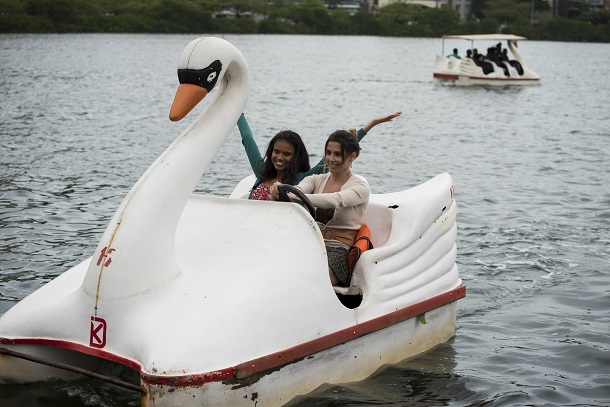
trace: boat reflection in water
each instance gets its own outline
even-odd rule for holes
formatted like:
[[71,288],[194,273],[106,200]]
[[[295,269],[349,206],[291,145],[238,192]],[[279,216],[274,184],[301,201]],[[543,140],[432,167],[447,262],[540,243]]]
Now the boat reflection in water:
[[[471,397],[476,397],[476,392],[469,389],[466,385],[468,380],[454,373],[456,365],[456,353],[453,347],[453,339],[422,355],[383,368],[364,381],[336,385],[326,384],[308,395],[297,397],[291,407],[304,407],[314,405],[329,405],[337,401],[338,396],[343,400],[375,400],[378,405],[419,405],[423,406],[442,405],[449,405],[456,400],[467,400]],[[447,397],[449,387],[451,396]]]
[[[444,173],[412,189],[393,193],[372,195],[364,220],[369,227],[374,248],[361,254],[349,287],[332,287],[329,280],[325,246],[318,226],[308,211],[293,203],[255,201],[243,199],[252,183],[250,179],[242,181],[228,198],[192,194],[198,182],[236,124],[248,97],[250,76],[244,56],[228,41],[209,37],[189,42],[178,62],[179,87],[169,117],[179,121],[215,88],[205,109],[140,178],[117,209],[92,256],[22,300],[0,318],[0,378],[5,381],[30,382],[53,379],[72,379],[88,375],[139,392],[145,406],[208,405],[245,406],[279,406],[326,383],[346,383],[364,379],[386,364],[393,364],[431,349],[454,336],[458,300],[466,294],[456,266],[457,209],[451,175]],[[132,370],[131,378],[109,375],[118,364]]]

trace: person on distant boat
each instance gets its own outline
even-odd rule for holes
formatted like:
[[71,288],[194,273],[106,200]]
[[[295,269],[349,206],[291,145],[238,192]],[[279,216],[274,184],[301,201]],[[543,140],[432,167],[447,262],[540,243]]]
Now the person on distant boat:
[[496,48],[494,47],[489,47],[487,50],[487,54],[485,55],[485,59],[492,62],[497,63],[498,59],[497,58]]
[[479,65],[479,55],[477,47],[472,50],[472,58],[475,63],[475,64]]
[[466,53],[466,57],[467,59],[471,59],[473,58],[472,55],[472,50],[468,49]]
[[[311,169],[309,162],[309,155],[301,138],[296,132],[289,130],[280,131],[269,142],[264,159],[261,155],[250,128],[244,114],[242,114],[237,123],[245,150],[252,169],[256,177],[256,181],[248,198],[256,200],[271,200],[270,196],[271,186],[277,182],[286,184],[295,185],[307,176],[326,172],[327,170],[324,165],[324,158]],[[379,124],[391,121],[403,113],[399,111],[389,115],[376,117],[363,127],[357,131],[357,139],[360,140],[365,137],[372,128]]]
[[[352,162],[359,156],[360,148],[357,137],[351,132],[347,130],[337,130],[328,137],[325,146],[324,161],[330,172],[323,174],[312,175],[305,178],[296,186],[311,202],[316,209],[316,220],[320,225],[320,229],[325,242],[328,260],[329,275],[332,285],[348,286],[351,274],[348,264],[348,256],[349,248],[354,244],[357,232],[360,228],[368,204],[371,191],[368,182],[363,178],[351,173]],[[278,184],[273,184],[272,189],[272,200],[279,199]]]
[[499,60],[501,65],[504,70],[504,72],[507,77],[510,76],[510,72],[508,68],[509,65],[512,65],[510,60],[509,59],[506,48],[504,48],[499,55]]
[[502,53],[502,45],[501,43],[497,43],[496,46],[496,53],[498,56],[498,58],[500,58]]
[[492,62],[497,66],[503,70],[504,75],[508,77],[509,75],[508,68],[502,63],[501,54],[501,48],[499,48],[500,44],[499,43],[496,47],[492,47],[488,48],[487,53],[485,59]]
[[457,48],[454,48],[452,54],[447,55],[447,58],[451,58],[451,57],[459,59],[461,59],[462,58],[458,55],[458,51]]
[[507,52],[508,51],[507,48],[504,48],[502,51],[501,57],[501,61],[509,62],[509,58]]

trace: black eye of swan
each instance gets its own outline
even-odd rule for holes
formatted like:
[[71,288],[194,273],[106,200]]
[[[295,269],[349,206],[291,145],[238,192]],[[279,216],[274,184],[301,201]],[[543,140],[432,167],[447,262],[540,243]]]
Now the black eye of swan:
[[178,79],[181,84],[191,84],[196,85],[205,89],[209,92],[213,89],[216,84],[222,68],[222,63],[218,60],[216,60],[207,67],[199,70],[189,69],[178,69]]

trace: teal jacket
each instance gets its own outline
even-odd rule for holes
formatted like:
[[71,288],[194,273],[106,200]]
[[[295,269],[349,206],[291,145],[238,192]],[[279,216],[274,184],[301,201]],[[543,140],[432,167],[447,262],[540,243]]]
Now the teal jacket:
[[[264,165],[264,159],[260,152],[244,114],[242,114],[238,120],[237,124],[247,156],[253,172],[256,177],[256,181],[251,189],[249,199],[253,190],[264,181],[260,177],[260,172]],[[308,171],[298,173],[296,183],[299,182],[307,176],[315,174],[321,174],[327,171],[324,166],[324,157],[319,162]],[[362,128],[357,131],[358,141],[362,140],[367,133]]]

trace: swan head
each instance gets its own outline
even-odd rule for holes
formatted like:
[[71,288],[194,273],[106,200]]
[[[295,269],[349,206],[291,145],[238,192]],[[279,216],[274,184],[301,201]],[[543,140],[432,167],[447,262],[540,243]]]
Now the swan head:
[[186,46],[181,55],[178,64],[178,76],[180,84],[177,90],[169,115],[170,121],[178,121],[185,117],[216,85],[225,72],[228,62],[222,60],[229,57],[224,46],[225,41],[217,38],[208,37],[194,40]]

